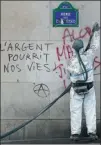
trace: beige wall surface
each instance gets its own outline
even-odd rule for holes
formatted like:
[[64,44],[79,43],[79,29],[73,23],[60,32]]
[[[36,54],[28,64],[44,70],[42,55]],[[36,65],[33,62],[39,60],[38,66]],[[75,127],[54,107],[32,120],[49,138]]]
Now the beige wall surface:
[[[79,27],[71,27],[67,28],[63,27],[53,27],[53,9],[59,6],[62,1],[2,1],[1,4],[1,103],[2,133],[4,133],[16,126],[33,117],[42,109],[48,104],[61,94],[69,84],[70,82],[67,77],[66,64],[71,56],[73,52],[71,47],[73,42],[75,38],[81,38],[84,42],[84,46],[86,47],[90,34],[92,26],[95,22],[100,22],[100,1],[71,1],[71,3],[75,8],[79,9]],[[10,139],[23,139],[21,138],[30,139],[36,137],[61,137],[68,136],[70,128],[69,119],[70,119],[69,106],[69,94],[65,94],[52,108],[42,115],[35,121],[30,124],[23,129],[12,135]],[[95,84],[97,103],[97,119],[101,118],[100,117],[100,74],[100,50],[98,50],[95,55],[94,63],[95,71],[94,70],[95,78]],[[59,52],[61,56],[59,58]],[[63,40],[63,35],[65,37]]]

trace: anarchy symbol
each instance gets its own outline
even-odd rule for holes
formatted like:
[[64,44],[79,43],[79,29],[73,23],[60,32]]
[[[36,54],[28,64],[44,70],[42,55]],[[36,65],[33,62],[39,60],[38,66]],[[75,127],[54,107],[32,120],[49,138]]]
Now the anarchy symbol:
[[33,91],[40,97],[48,97],[50,95],[50,91],[47,85],[43,84],[40,84],[36,85],[33,89]]

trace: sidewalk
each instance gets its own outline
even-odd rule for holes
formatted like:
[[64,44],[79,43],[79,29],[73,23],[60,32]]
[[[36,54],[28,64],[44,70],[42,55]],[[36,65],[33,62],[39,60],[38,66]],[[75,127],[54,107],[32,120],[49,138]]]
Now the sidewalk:
[[77,142],[73,142],[68,138],[59,138],[45,139],[39,139],[25,140],[21,140],[17,141],[19,140],[9,141],[2,141],[1,144],[99,144],[100,145],[100,139],[96,140],[98,141],[90,142],[87,137],[83,138],[81,138],[81,140]]

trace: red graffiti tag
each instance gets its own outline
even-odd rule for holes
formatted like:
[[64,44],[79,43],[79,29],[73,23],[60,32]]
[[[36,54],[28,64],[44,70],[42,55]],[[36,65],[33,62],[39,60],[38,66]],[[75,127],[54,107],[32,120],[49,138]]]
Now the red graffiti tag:
[[60,59],[63,55],[66,60],[69,56],[70,59],[73,55],[73,52],[71,46],[67,44],[68,45],[63,45],[61,52],[60,51],[59,47],[56,48],[56,52],[58,60],[59,62],[60,60]]
[[69,60],[73,55],[73,53],[72,49],[70,45],[67,45],[66,48],[68,55]]
[[55,68],[52,70],[54,71],[59,68],[60,72],[60,73],[59,77],[62,78],[63,77],[62,68],[63,64],[59,64],[57,67],[55,63]]
[[[63,75],[67,73],[66,72],[65,68],[63,68],[63,64],[60,64],[56,66],[56,62],[55,64],[55,68],[52,70],[54,71],[58,69],[59,71],[59,76],[62,80],[63,79]],[[66,80],[63,80],[64,86],[66,89]]]
[[66,42],[66,38],[68,37],[70,41],[71,42],[77,39],[82,39],[86,37],[87,34],[90,38],[91,32],[91,28],[87,27],[83,28],[85,29],[81,29],[78,35],[78,37],[75,37],[75,34],[73,29],[71,33],[68,28],[65,29],[63,35],[62,40],[63,38],[63,45],[61,51],[61,53],[59,47],[56,48],[56,52],[58,60],[59,61],[61,60],[59,59],[63,56],[66,60],[68,58],[66,57],[71,58],[73,55],[72,47],[67,43]]
[[[67,27],[64,31],[63,36],[62,38],[63,42],[62,48],[56,47],[56,52],[57,58],[60,63],[62,57],[63,58],[66,60],[69,59],[73,56],[73,52],[72,47],[68,44],[66,40],[68,39],[66,38],[69,38],[69,42],[72,42],[77,39],[83,39],[87,37],[89,38],[91,34],[91,28],[89,27],[85,27],[85,28],[80,30],[77,36],[74,30],[72,30],[70,31]],[[66,80],[63,79],[63,76],[67,74],[64,72],[67,72],[62,70],[64,69],[65,71],[65,68],[63,64],[60,64],[56,66],[56,65],[55,63],[55,68],[52,70],[55,71],[58,69],[60,71],[59,76],[61,80],[62,78],[65,89],[66,87]],[[101,67],[101,62],[95,59],[99,58],[96,56],[94,60],[94,65],[97,65],[93,68],[95,69],[99,67],[100,65]]]
[[70,42],[71,42],[77,39],[82,39],[86,37],[86,35],[90,36],[91,34],[91,28],[89,27],[85,27],[85,28],[80,30],[78,35],[79,36],[75,37],[75,33],[74,30],[71,31],[71,33],[67,27],[64,31],[64,33],[62,39],[63,39],[63,43],[65,46],[65,41],[68,36],[70,38]]
[[64,55],[65,59],[67,59],[66,54],[65,48],[64,44],[61,52],[60,51],[60,50],[57,46],[56,51],[56,52],[58,60],[59,61],[60,61],[60,57]]

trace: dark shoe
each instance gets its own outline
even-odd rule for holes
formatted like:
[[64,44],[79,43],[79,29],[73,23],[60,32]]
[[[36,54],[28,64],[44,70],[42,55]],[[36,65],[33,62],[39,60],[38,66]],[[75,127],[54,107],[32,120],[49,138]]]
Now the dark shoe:
[[89,138],[92,142],[93,141],[98,139],[98,136],[97,135],[93,133],[89,133]]
[[79,139],[79,134],[74,134],[70,136],[70,139],[73,141],[78,141]]

